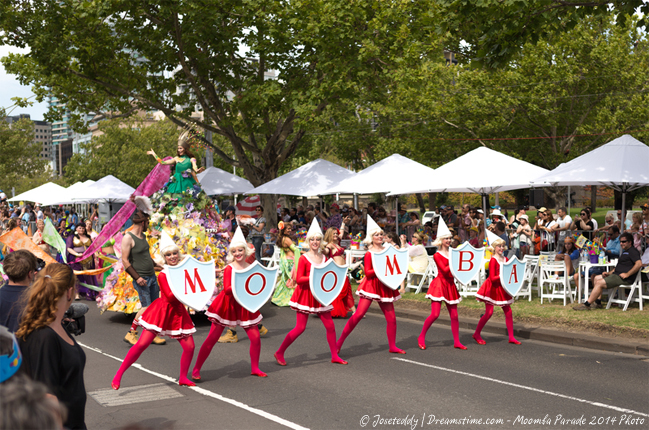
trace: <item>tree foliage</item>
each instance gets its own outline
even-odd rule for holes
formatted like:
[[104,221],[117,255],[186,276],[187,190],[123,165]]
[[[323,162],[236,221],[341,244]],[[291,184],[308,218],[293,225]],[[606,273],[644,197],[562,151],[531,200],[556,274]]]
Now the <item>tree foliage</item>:
[[[118,112],[123,115],[139,110],[159,109],[177,125],[194,124],[212,132],[234,150],[232,155],[222,146],[214,146],[215,153],[229,164],[242,168],[246,177],[256,186],[275,178],[282,165],[303,143],[304,136],[326,109],[357,97],[361,93],[369,93],[378,98],[386,92],[386,70],[396,66],[404,48],[418,43],[410,28],[420,25],[419,15],[428,13],[428,1],[414,2],[399,0],[352,2],[345,0],[306,0],[289,2],[281,0],[178,0],[162,2],[47,0],[39,2],[19,2],[3,0],[0,21],[3,43],[32,48],[29,54],[8,56],[2,61],[7,70],[17,75],[23,84],[33,84],[41,100],[50,90],[73,112]],[[190,117],[196,106],[203,112],[204,120]],[[266,71],[276,71],[275,79],[265,79]],[[62,112],[49,112],[51,118]],[[266,201],[268,210],[274,205]]]
[[11,197],[11,188],[15,188],[17,194],[46,182],[50,175],[47,169],[47,161],[39,157],[42,147],[34,142],[34,125],[32,121],[25,119],[21,119],[10,125],[5,119],[4,110],[0,109],[0,189],[4,190],[7,195]]
[[178,134],[176,125],[167,120],[156,122],[148,126],[136,118],[128,120],[115,119],[99,123],[100,131],[104,133],[92,138],[90,142],[81,145],[81,152],[71,158],[65,168],[65,178],[69,185],[78,181],[97,180],[107,175],[113,175],[134,188],[138,186],[155,165],[156,161],[150,156],[145,153],[152,148],[160,157],[169,156],[174,156],[176,152]]
[[628,18],[638,11],[643,18],[636,21],[637,29],[643,29],[646,25],[645,17],[649,12],[649,3],[642,0],[601,0],[572,2],[563,0],[476,0],[472,1],[460,0],[440,0],[435,3],[436,19],[433,23],[438,33],[448,37],[447,48],[461,54],[475,65],[482,64],[496,68],[508,67],[509,63],[528,43],[535,44],[540,41],[551,39],[563,33],[571,31],[579,24],[592,17],[600,18],[613,15],[620,27],[626,27]]

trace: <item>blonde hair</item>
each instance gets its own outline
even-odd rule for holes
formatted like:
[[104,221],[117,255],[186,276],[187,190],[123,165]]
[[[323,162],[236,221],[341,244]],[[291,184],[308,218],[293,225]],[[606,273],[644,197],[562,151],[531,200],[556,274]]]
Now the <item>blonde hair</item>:
[[338,232],[340,234],[338,229],[335,227],[330,227],[325,233],[324,237],[323,239],[325,243],[331,243],[333,240],[333,236],[334,232]]
[[506,242],[502,239],[497,239],[486,248],[493,254],[494,252],[495,254],[495,247],[501,245],[503,245],[505,250],[506,248],[507,250]]
[[428,237],[424,234],[419,232],[414,232],[416,233],[413,233],[412,237],[416,237],[418,239],[419,243],[423,245],[427,241]]
[[433,241],[432,246],[437,247],[439,247],[441,244],[443,239],[448,238],[453,239],[453,235],[449,233],[449,234],[441,236],[436,237],[435,241]]
[[16,333],[16,336],[25,340],[28,335],[37,329],[48,326],[56,319],[57,303],[62,296],[71,288],[75,289],[77,279],[73,271],[69,266],[59,263],[49,263],[39,274],[32,286],[27,290],[28,294],[27,304],[24,310],[19,328]]
[[226,258],[226,262],[230,263],[234,261],[233,253],[233,249],[244,248],[245,252],[245,256],[247,257],[253,254],[255,249],[248,247],[246,242],[245,246],[242,244],[235,243],[234,246],[231,245],[228,250],[228,252]]
[[367,246],[371,245],[373,240],[373,236],[379,233],[381,233],[385,235],[385,232],[381,229],[374,232],[370,235],[366,236],[366,238],[361,242]]

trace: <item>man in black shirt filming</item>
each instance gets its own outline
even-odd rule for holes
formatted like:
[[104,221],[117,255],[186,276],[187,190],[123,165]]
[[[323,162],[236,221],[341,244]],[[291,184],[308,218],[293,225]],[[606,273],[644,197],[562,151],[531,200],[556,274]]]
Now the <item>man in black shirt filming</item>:
[[640,255],[637,249],[633,245],[633,237],[630,233],[626,232],[620,235],[620,257],[614,270],[609,272],[605,272],[595,277],[594,285],[589,300],[572,308],[575,310],[588,310],[601,307],[601,302],[597,299],[601,294],[602,290],[618,287],[621,285],[628,285],[634,282],[636,274],[642,268],[642,263]]

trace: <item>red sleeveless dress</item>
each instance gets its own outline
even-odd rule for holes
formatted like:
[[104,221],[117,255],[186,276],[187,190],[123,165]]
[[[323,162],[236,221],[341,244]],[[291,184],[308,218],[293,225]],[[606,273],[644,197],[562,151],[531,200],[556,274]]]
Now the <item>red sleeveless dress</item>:
[[173,294],[170,289],[165,271],[162,271],[158,278],[158,282],[162,296],[154,300],[141,316],[137,324],[147,330],[154,332],[158,335],[165,336],[176,339],[181,339],[191,335],[196,331],[195,327],[188,312],[184,306]]
[[425,297],[433,301],[444,301],[448,304],[458,304],[462,299],[457,290],[457,288],[454,282],[454,278],[450,270],[449,262],[448,258],[443,255],[439,252],[436,252],[433,257],[438,270],[438,275],[432,280],[427,293]]
[[314,298],[311,292],[309,280],[312,262],[303,254],[299,259],[296,274],[297,280],[297,286],[289,302],[289,306],[296,311],[309,314],[317,314],[331,311],[333,309],[333,305],[324,306]]
[[259,311],[253,313],[242,307],[236,300],[233,295],[231,282],[232,276],[232,265],[227,265],[223,272],[223,290],[219,293],[205,313],[209,320],[213,323],[223,326],[234,326],[238,325],[244,328],[256,325],[262,321],[262,317]]
[[393,290],[382,283],[377,277],[372,265],[372,259],[371,252],[368,251],[364,257],[364,268],[365,276],[358,288],[356,294],[362,297],[375,301],[386,302],[390,303],[400,299],[401,297],[398,290]]
[[502,307],[514,303],[514,298],[510,296],[502,286],[500,279],[500,263],[495,258],[491,258],[489,265],[489,276],[482,285],[476,294],[476,300]]

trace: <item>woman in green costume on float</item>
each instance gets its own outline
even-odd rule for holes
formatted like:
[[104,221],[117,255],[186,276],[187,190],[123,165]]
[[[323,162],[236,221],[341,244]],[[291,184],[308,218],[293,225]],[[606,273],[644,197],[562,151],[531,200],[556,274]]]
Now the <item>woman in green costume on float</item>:
[[175,164],[175,169],[165,193],[174,194],[179,194],[189,190],[193,191],[198,182],[196,175],[204,170],[203,168],[197,168],[196,159],[190,151],[190,142],[184,132],[179,139],[177,150],[177,156],[172,159],[165,161],[158,157],[153,150],[147,151],[147,154],[154,156],[160,164],[170,165]]

